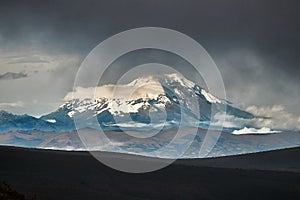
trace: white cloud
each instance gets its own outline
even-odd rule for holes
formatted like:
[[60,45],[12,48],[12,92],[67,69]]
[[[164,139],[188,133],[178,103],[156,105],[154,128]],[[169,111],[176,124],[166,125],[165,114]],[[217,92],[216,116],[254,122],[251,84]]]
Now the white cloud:
[[251,128],[244,127],[243,129],[238,130],[234,130],[232,133],[236,135],[249,134],[266,134],[275,133],[279,133],[282,131],[276,131],[269,129],[271,128],[263,127],[259,129]]
[[144,98],[148,97],[151,98],[155,98],[160,94],[164,94],[164,91],[161,85],[158,81],[152,80],[151,79],[147,82],[138,83],[134,82],[134,81],[128,84],[122,85],[113,85],[113,84],[96,87],[82,88],[84,87],[77,87],[75,91],[74,92],[70,92],[66,95],[64,99],[68,101],[74,98],[75,99],[81,99],[79,100],[88,99],[106,98],[111,99],[133,99]]

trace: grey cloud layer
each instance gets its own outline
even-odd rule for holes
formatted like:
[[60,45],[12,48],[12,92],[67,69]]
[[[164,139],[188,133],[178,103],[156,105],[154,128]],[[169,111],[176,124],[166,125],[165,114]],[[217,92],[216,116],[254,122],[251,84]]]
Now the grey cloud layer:
[[7,72],[3,74],[0,74],[0,80],[4,80],[17,79],[28,77],[29,76],[25,73],[23,72],[15,73],[11,72]]

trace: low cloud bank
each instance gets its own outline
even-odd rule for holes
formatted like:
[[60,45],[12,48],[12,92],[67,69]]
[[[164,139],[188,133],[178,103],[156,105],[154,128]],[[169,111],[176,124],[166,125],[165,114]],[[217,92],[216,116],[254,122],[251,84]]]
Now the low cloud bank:
[[[239,118],[232,115],[228,115],[224,113],[217,113],[214,117],[211,125],[216,126],[237,129],[236,134],[245,134],[246,132],[251,133],[262,133],[263,131],[266,133],[273,133],[277,130],[300,130],[300,117],[287,111],[284,106],[280,105],[275,105],[271,106],[250,106],[243,109],[253,114],[257,117],[250,119]],[[255,127],[258,129],[250,129],[246,127]],[[223,121],[224,118],[224,123]]]
[[261,118],[257,118],[253,120],[254,124],[260,127],[269,127],[273,129],[281,129],[296,130],[300,130],[300,116],[298,116],[287,111],[285,107],[282,105],[275,105],[271,106],[250,106],[246,108],[246,111],[250,112],[257,116],[261,116]]

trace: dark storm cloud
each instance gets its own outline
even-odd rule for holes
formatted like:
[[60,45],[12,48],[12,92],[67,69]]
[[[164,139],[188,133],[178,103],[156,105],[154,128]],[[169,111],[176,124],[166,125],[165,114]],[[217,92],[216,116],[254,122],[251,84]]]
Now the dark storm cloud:
[[112,35],[131,28],[151,26],[162,27],[177,30],[190,36],[202,44],[215,61],[222,73],[227,91],[229,100],[240,102],[264,104],[283,103],[299,111],[300,61],[300,11],[300,2],[296,0],[228,0],[224,1],[216,0],[167,0],[163,1],[159,0],[72,0],[36,0],[20,1],[8,0],[0,2],[0,42],[1,48],[12,49],[22,46],[44,49],[52,53],[78,53],[84,56],[94,47],[102,41]]
[[88,0],[84,1],[56,0],[51,1],[45,0],[13,1],[2,1],[0,9],[1,33],[4,41],[20,40],[24,42],[40,42],[45,45],[50,45],[54,41],[61,41],[60,46],[72,50],[88,50],[106,38],[123,30],[144,26],[157,26],[171,28],[181,31],[193,37],[206,47],[215,51],[237,46],[248,46],[264,52],[272,52],[276,56],[276,49],[281,47],[282,57],[297,53],[294,49],[299,49],[299,5],[298,1],[286,1],[270,0],[262,1],[256,0],[252,1],[234,0],[221,1],[213,0],[200,1],[196,0],[191,1],[173,0],[162,1],[158,0],[149,1],[131,0]]
[[33,45],[37,43],[45,48],[50,48],[54,51],[79,51],[85,53],[106,38],[121,31],[142,26],[155,26],[171,28],[185,33],[198,41],[212,54],[225,52],[233,48],[249,48],[258,52],[267,60],[271,62],[282,63],[285,72],[295,77],[295,72],[300,72],[299,65],[300,38],[299,40],[300,31],[299,15],[300,2],[291,0],[287,1],[271,0],[261,1],[257,0],[251,1],[236,0],[218,1],[214,0],[198,1],[181,1],[177,0],[161,1],[119,0],[101,1],[97,0],[77,1],[62,0],[50,1],[28,0],[30,1],[2,1],[0,8],[0,18],[2,42],[7,46],[24,43]]
[[15,73],[11,72],[7,72],[3,74],[0,74],[0,80],[5,80],[18,79],[27,77],[29,76],[25,73],[23,72]]

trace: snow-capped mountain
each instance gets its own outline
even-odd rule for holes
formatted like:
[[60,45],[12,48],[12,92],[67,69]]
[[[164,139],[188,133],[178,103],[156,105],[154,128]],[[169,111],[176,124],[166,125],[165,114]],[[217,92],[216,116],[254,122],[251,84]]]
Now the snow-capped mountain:
[[[107,85],[95,88],[78,88],[75,92],[70,93],[66,96],[67,102],[61,106],[58,110],[42,117],[43,120],[53,122],[58,125],[65,125],[65,130],[70,130],[74,129],[74,117],[80,122],[80,128],[95,127],[95,125],[89,123],[90,118],[96,117],[101,126],[107,128],[114,128],[126,125],[127,128],[134,128],[165,123],[165,125],[172,125],[180,123],[187,126],[196,124],[199,122],[209,123],[216,113],[221,113],[225,112],[238,118],[252,118],[254,115],[234,107],[224,100],[216,97],[205,90],[196,84],[176,74],[161,75],[147,76],[140,77],[127,84],[121,85]],[[212,112],[212,105],[216,108]]]
[[[221,156],[283,148],[299,146],[299,135],[294,132],[271,131],[270,129],[255,129],[251,124],[245,128],[245,124],[227,129],[214,124],[220,115],[225,114],[239,120],[250,121],[256,118],[252,114],[234,107],[225,100],[218,98],[196,84],[175,74],[161,75],[140,77],[127,84],[120,85],[107,85],[95,88],[79,88],[66,96],[66,102],[55,111],[47,115],[37,118],[27,115],[16,115],[5,112],[0,112],[0,144],[26,147],[71,150],[97,150],[115,152],[131,153],[149,156],[172,158],[179,157],[187,144],[188,148],[183,156],[188,158],[201,157],[200,148],[206,137],[208,125],[213,124],[210,130],[214,138],[221,128],[221,134],[214,148],[207,156]],[[98,141],[98,123],[114,145],[108,144],[97,144],[86,147],[76,129],[80,128],[88,140]],[[182,134],[172,145],[168,145],[173,139],[180,125],[183,129]],[[248,133],[262,132],[262,130],[271,134],[248,135]],[[146,136],[146,140],[139,140],[135,135]],[[167,151],[155,152],[166,145]],[[199,128],[195,136],[195,127]],[[158,131],[156,135],[152,135],[153,131]],[[126,133],[122,133],[122,131],[126,129]]]

